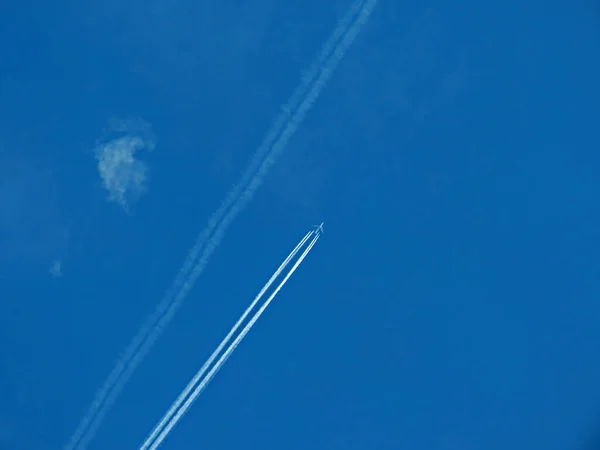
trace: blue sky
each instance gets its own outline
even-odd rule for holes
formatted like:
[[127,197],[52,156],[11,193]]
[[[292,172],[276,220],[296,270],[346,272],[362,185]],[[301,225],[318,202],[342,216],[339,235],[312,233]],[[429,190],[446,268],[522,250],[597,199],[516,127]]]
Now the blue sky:
[[[259,447],[265,449],[556,449],[593,447],[600,423],[599,348],[600,242],[600,136],[596,130],[600,93],[600,8],[593,2],[428,2],[381,1],[247,208],[236,218],[187,299],[110,411],[89,449],[135,449],[294,245],[314,223],[327,222],[324,236],[218,376],[163,445],[166,449]],[[249,162],[278,113],[351,2],[347,0],[229,1],[109,1],[101,2],[4,2],[0,13],[0,449],[62,449],[119,356],[175,277],[196,237]],[[106,148],[142,140],[124,167],[104,172],[116,156]]]

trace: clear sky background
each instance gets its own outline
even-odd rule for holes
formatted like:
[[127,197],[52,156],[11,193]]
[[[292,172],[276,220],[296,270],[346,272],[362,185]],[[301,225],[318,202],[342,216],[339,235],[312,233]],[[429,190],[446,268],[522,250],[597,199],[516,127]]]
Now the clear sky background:
[[[165,442],[164,449],[412,449],[597,449],[600,442],[600,262],[600,132],[600,5],[592,0],[556,1],[455,2],[382,0],[253,200],[228,231],[198,283],[108,415],[89,449],[135,449],[297,241],[316,223],[326,221],[326,234],[204,394]],[[124,0],[53,2],[13,0],[0,3],[0,448],[10,450],[62,449],[118,357],[173,280],[198,234],[247,164],[280,110],[351,0],[201,0]],[[123,166],[113,163],[122,150],[138,149]]]

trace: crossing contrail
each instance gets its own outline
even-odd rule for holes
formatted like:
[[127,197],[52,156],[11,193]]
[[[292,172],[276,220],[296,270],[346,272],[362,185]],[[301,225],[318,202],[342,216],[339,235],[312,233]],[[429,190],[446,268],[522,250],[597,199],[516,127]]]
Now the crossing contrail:
[[[156,450],[191,406],[198,396],[207,386],[253,326],[283,286],[308,254],[320,236],[320,232],[311,232],[298,245],[286,259],[263,288],[226,337],[207,361],[191,380],[141,446],[139,450]],[[312,234],[315,234],[308,246],[301,255],[277,287],[225,351],[209,372],[202,378],[207,369],[224,347],[251,310],[255,307],[270,286]]]
[[147,443],[150,443],[158,434],[166,423],[180,406],[185,399],[194,387],[203,376],[215,359],[222,351],[225,346],[265,293],[310,237],[314,233],[310,230],[292,251],[271,277],[239,319],[216,349],[201,368],[195,375],[170,408],[146,439],[144,444],[140,449],[147,450]]
[[285,148],[289,140],[297,130],[358,33],[369,17],[378,0],[356,0],[338,23],[313,63],[288,101],[283,107],[238,183],[234,185],[219,207],[213,214],[204,230],[199,234],[184,263],[171,286],[125,350],[101,387],[66,446],[64,450],[85,449],[95,435],[105,416],[116,400],[133,373],[179,308],[207,264],[210,257],[221,241],[230,224],[252,199],[267,173]]

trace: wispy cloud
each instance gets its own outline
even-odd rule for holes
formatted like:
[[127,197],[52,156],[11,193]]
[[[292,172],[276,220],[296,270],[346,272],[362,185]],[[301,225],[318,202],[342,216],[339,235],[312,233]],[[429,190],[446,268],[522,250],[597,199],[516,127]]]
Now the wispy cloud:
[[176,278],[159,303],[127,347],[101,387],[66,446],[66,450],[85,449],[96,433],[105,416],[121,393],[129,379],[171,320],[205,268],[211,256],[221,243],[226,232],[241,211],[248,206],[269,171],[286,148],[289,140],[298,129],[359,32],[368,19],[378,0],[355,0],[349,10],[338,22],[331,35],[325,42],[313,63],[288,101],[283,107],[239,180],[231,189],[216,211],[210,217],[207,225],[199,234]]
[[138,150],[153,150],[155,146],[155,140],[149,129],[149,125],[140,119],[133,121],[114,121],[111,125],[112,131],[125,134],[125,135],[97,145],[95,149],[95,155],[98,162],[98,169],[104,185],[108,192],[108,199],[117,203],[129,212],[131,207],[148,188],[149,170],[147,164],[136,158]]
[[52,264],[49,271],[52,276],[56,278],[62,276],[62,262],[59,260],[54,260]]

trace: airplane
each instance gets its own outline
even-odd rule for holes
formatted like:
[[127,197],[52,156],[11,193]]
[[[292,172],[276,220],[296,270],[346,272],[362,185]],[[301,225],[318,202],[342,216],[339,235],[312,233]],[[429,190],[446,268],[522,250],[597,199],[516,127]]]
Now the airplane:
[[324,222],[323,222],[319,225],[313,225],[314,228],[315,226],[315,231],[321,233],[321,234],[324,233]]

